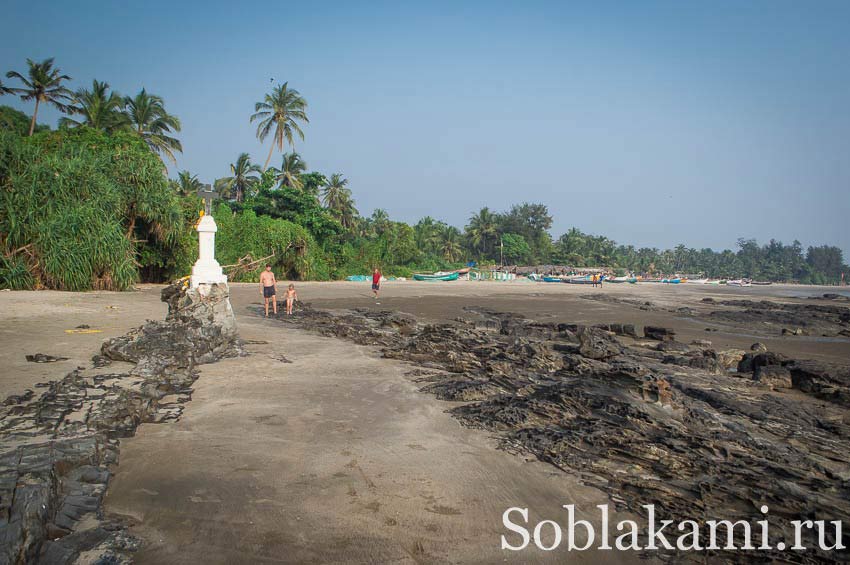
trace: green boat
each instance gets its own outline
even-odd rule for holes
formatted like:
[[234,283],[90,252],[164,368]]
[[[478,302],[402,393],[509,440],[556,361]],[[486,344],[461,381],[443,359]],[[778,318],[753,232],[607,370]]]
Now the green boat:
[[459,276],[459,272],[454,272],[450,273],[421,274],[414,274],[413,276],[414,280],[419,281],[452,281],[457,280]]

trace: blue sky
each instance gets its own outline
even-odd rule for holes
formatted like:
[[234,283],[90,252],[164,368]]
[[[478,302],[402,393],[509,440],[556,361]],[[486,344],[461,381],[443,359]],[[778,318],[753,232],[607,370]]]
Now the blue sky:
[[[798,239],[805,245],[836,244],[850,257],[850,65],[850,2],[804,1],[692,2],[323,2],[319,3],[185,2],[5,2],[0,30],[0,70],[25,70],[25,59],[53,57],[77,88],[104,79],[120,92],[133,94],[143,87],[165,98],[167,109],[182,119],[184,152],[177,164],[208,182],[224,174],[242,150],[262,164],[269,148],[258,143],[248,117],[273,82],[287,81],[309,101],[306,141],[295,146],[313,170],[347,176],[361,214],[382,206],[396,219],[412,222],[427,214],[462,227],[472,212],[485,205],[499,211],[521,201],[545,202],[554,216],[554,237],[573,226],[640,246],[733,248],[738,237]],[[0,102],[31,112],[32,105],[6,96]],[[39,119],[54,126],[58,114],[47,110]]]

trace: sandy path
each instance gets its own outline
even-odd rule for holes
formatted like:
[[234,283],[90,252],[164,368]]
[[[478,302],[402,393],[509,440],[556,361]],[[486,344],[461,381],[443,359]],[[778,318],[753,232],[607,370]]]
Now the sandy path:
[[[533,517],[566,518],[560,504],[576,504],[589,509],[608,500],[602,492],[585,486],[550,466],[498,450],[485,432],[465,429],[443,411],[451,405],[421,393],[406,373],[411,365],[379,358],[372,349],[283,327],[277,322],[240,317],[240,331],[244,339],[267,340],[271,343],[250,345],[251,356],[203,366],[193,399],[177,424],[141,426],[135,438],[122,441],[121,458],[106,498],[105,511],[131,517],[136,523],[132,530],[150,542],[137,556],[139,563],[291,562],[295,563],[364,562],[494,562],[519,556],[500,550],[501,512],[514,505],[530,507]],[[516,562],[549,562],[562,560],[566,553],[528,550]],[[592,562],[594,554],[570,555],[578,562]],[[290,364],[274,359],[284,353]]]

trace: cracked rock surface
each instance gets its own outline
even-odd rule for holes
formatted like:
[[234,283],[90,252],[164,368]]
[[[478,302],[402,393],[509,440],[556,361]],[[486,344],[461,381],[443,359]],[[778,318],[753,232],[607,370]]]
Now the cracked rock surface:
[[30,390],[7,398],[0,408],[0,563],[73,563],[82,552],[102,563],[127,563],[138,542],[125,534],[121,526],[106,519],[100,511],[101,500],[109,482],[109,466],[118,460],[119,438],[132,436],[142,422],[167,422],[180,417],[183,404],[191,399],[192,385],[198,376],[194,366],[241,353],[227,287],[219,284],[188,291],[176,284],[163,289],[161,299],[169,304],[169,312],[165,322],[151,321],[126,335],[104,342],[100,355],[93,356],[91,367],[79,367],[60,380],[40,385],[40,394]]
[[[380,348],[384,357],[406,360],[418,366],[413,372],[425,391],[459,404],[450,411],[464,425],[490,430],[501,438],[504,448],[530,453],[608,492],[614,504],[645,516],[644,504],[655,504],[656,514],[680,520],[747,520],[756,526],[762,504],[770,507],[771,543],[793,539],[790,520],[850,520],[850,371],[847,367],[782,357],[755,343],[752,350],[715,351],[707,341],[688,345],[675,341],[675,333],[664,328],[646,328],[646,338],[637,338],[636,328],[615,324],[588,326],[566,323],[541,323],[513,314],[470,308],[453,323],[420,324],[403,313],[370,310],[320,311],[306,305],[284,322]],[[809,552],[759,551],[758,559],[798,562],[831,562],[847,553]],[[708,553],[731,562],[742,559],[740,553]],[[702,558],[706,555],[681,554],[677,558]]]

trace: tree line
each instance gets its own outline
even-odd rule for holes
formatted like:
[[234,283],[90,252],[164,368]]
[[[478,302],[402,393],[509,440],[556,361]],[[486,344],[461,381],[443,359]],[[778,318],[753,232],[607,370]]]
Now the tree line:
[[[409,276],[412,272],[456,268],[473,261],[481,265],[566,265],[579,268],[598,266],[643,273],[699,273],[715,277],[748,277],[765,280],[834,283],[848,270],[839,247],[804,247],[796,241],[789,245],[773,240],[763,246],[752,240],[739,240],[737,250],[635,248],[573,228],[554,240],[550,234],[553,220],[545,203],[519,203],[500,213],[485,207],[472,214],[462,230],[428,215],[412,225],[394,220],[381,208],[366,216],[358,212],[349,180],[341,172],[314,172],[294,147],[309,122],[307,100],[285,82],[274,87],[245,114],[259,141],[270,145],[261,166],[242,151],[213,183],[220,197],[213,214],[220,225],[217,254],[233,280],[255,280],[265,261],[289,278],[332,279],[368,272],[377,265],[388,275]],[[197,245],[193,228],[200,207],[197,193],[204,183],[185,169],[169,180],[164,162],[182,151],[179,118],[168,113],[162,98],[143,89],[132,98],[111,90],[109,83],[93,80],[90,88],[68,89],[69,78],[48,59],[38,62],[27,60],[27,73],[8,72],[5,77],[19,81],[15,85],[0,83],[0,94],[16,95],[35,104],[31,117],[9,107],[0,107],[0,270],[0,286],[16,288],[127,288],[137,280],[160,282],[184,275],[192,265]],[[64,114],[55,131],[37,122],[38,108],[50,104]],[[276,150],[280,159],[272,164]]]

